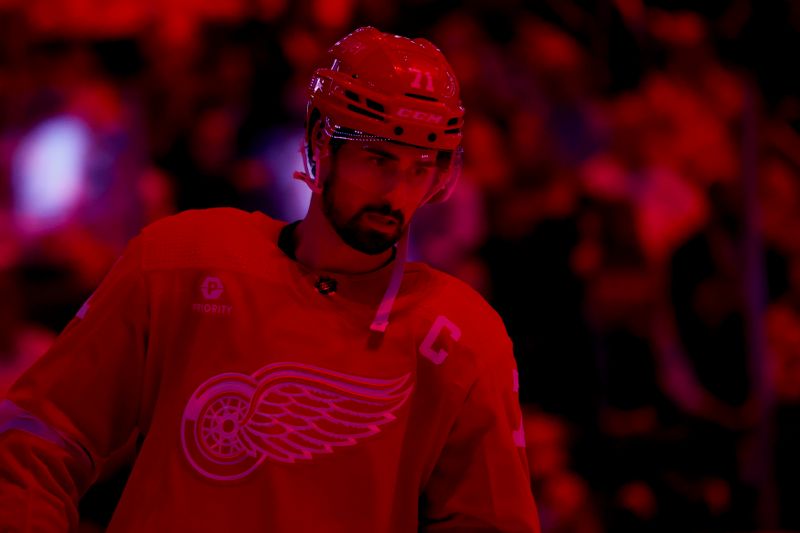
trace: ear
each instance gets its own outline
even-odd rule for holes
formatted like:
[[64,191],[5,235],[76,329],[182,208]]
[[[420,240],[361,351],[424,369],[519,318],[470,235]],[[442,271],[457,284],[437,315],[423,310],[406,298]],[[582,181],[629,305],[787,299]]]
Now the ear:
[[330,144],[330,138],[324,132],[322,125],[322,121],[317,121],[311,129],[309,136],[310,143],[308,147],[310,157],[309,160],[314,178],[320,188],[325,178],[331,172],[331,160],[332,150]]
[[316,177],[316,170],[317,162],[321,157],[320,149],[324,145],[323,140],[322,116],[318,109],[314,108],[309,112],[305,126],[305,149],[306,153],[304,155],[308,160],[311,172]]
[[318,131],[313,132],[312,142],[311,147],[312,163],[314,167],[315,177],[320,171],[319,167],[322,166],[323,172],[329,165],[329,160],[331,153],[331,149],[328,137],[322,132],[321,128],[314,128]]

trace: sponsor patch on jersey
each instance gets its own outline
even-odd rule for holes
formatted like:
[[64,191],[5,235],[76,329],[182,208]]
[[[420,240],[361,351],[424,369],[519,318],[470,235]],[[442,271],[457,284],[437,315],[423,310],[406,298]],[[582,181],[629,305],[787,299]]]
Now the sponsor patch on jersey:
[[200,293],[205,302],[192,304],[192,311],[203,314],[223,316],[227,316],[232,314],[233,306],[218,301],[225,291],[222,281],[217,276],[206,276],[200,285]]
[[215,300],[219,298],[224,291],[224,287],[221,281],[218,277],[208,276],[203,281],[201,285],[201,292],[205,300]]
[[233,307],[231,305],[221,304],[197,303],[192,303],[192,309],[193,311],[205,314],[218,315],[231,315]]

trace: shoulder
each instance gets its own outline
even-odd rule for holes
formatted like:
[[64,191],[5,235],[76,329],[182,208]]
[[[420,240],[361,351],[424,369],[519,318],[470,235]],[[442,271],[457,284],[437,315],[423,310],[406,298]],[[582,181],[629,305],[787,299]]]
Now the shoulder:
[[474,356],[474,364],[479,368],[503,360],[509,364],[513,363],[512,347],[502,318],[478,292],[466,283],[453,276],[421,263],[412,263],[413,267],[426,281],[419,285],[421,292],[419,310],[419,317],[431,323],[439,322],[459,337],[459,345]]
[[414,269],[424,278],[425,282],[420,286],[420,290],[424,291],[422,306],[432,311],[439,311],[461,322],[466,326],[479,326],[501,336],[506,336],[505,326],[500,316],[478,292],[465,282],[451,275],[421,263],[412,263]]
[[261,213],[251,213],[231,208],[210,209],[186,211],[163,219],[145,228],[140,237],[142,252],[142,267],[147,270],[182,268],[216,268],[240,270],[249,270],[265,263],[277,250],[275,242],[283,223],[272,219]]

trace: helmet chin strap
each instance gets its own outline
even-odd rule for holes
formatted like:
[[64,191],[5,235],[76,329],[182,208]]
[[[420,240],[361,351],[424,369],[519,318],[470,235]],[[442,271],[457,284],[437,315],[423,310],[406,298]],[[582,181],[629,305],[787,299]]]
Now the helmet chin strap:
[[[389,283],[380,303],[375,316],[370,326],[372,332],[384,333],[389,323],[389,317],[401,285],[405,264],[407,260],[407,245],[410,222],[396,245],[395,259]],[[307,145],[301,141],[300,151],[304,166],[304,172],[294,171],[293,177],[307,184],[313,193],[321,193],[322,189],[319,179],[313,178],[309,168],[307,153]]]
[[389,283],[372,322],[370,326],[371,331],[380,333],[384,333],[389,323],[389,317],[400,288],[407,259],[409,223],[403,233],[396,245],[396,255]]
[[[371,331],[379,333],[384,333],[389,323],[389,317],[398,294],[401,285],[408,254],[408,245],[411,222],[410,220],[396,246],[396,253],[395,260],[389,283],[372,322],[370,326]],[[419,207],[426,204],[444,188],[444,182],[430,191],[420,203]]]

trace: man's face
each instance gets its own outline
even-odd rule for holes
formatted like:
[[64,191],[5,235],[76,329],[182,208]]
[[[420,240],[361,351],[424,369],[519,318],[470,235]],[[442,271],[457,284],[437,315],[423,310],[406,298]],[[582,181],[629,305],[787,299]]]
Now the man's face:
[[441,177],[441,173],[436,166],[437,152],[384,141],[346,141],[330,159],[331,168],[322,192],[322,202],[324,213],[342,240],[351,247],[363,253],[377,255],[389,249],[400,239],[406,226],[417,209]]

